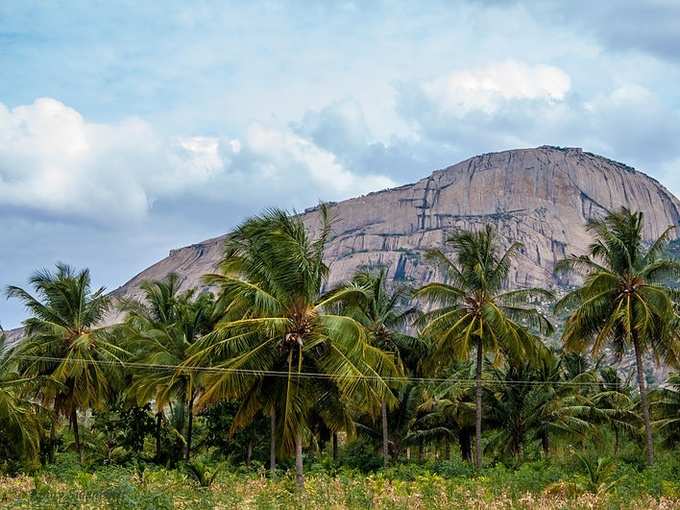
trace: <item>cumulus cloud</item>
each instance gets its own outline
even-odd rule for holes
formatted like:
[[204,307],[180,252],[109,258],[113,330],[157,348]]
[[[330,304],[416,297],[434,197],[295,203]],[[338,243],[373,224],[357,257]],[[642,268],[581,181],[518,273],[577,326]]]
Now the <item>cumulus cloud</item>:
[[[252,125],[248,131],[246,139],[248,149],[258,157],[255,165],[260,169],[262,176],[272,178],[289,178],[307,180],[317,189],[327,189],[334,198],[346,197],[354,193],[359,194],[374,190],[387,188],[396,185],[389,177],[378,175],[356,175],[341,165],[334,154],[317,146],[311,142],[292,132],[276,130],[259,125]],[[277,170],[283,168],[288,169],[287,175],[280,174]],[[273,176],[270,170],[274,170]]]
[[680,113],[669,100],[639,81],[618,81],[602,87],[593,94],[571,93],[571,77],[559,69],[551,66],[504,62],[477,68],[457,70],[427,82],[400,83],[397,104],[399,110],[421,139],[451,147],[456,160],[478,153],[547,144],[579,146],[631,164],[653,175],[662,176],[666,162],[676,159],[678,154],[676,141],[680,135]]
[[259,201],[258,193],[275,181],[313,192],[308,203],[320,198],[337,199],[394,185],[390,179],[377,175],[356,175],[338,161],[332,153],[287,129],[279,130],[256,124],[249,129],[242,140],[216,137],[168,137],[160,135],[149,123],[134,118],[108,124],[89,122],[77,111],[54,99],[40,98],[31,104],[10,109],[0,103],[0,207],[69,219],[83,219],[106,223],[138,220],[146,215],[155,201],[190,194],[218,200]]
[[158,136],[150,125],[139,119],[129,119],[113,124],[100,124],[89,122],[75,110],[54,99],[41,98],[30,104],[10,110],[0,103],[0,205],[7,207],[66,217],[87,217],[101,222],[111,219],[133,219],[143,216],[156,196],[176,192],[207,179],[219,169],[217,162],[206,156],[206,150],[199,140],[168,140]]
[[570,76],[557,67],[545,65],[534,65],[512,60],[502,61],[479,68],[456,70],[446,75],[427,82],[422,85],[423,94],[433,102],[439,104],[441,109],[457,117],[462,117],[473,111],[479,111],[489,114],[496,112],[508,101],[521,100],[543,100],[548,102],[563,101],[570,88],[571,84]]
[[366,175],[388,175],[399,183],[414,181],[435,169],[450,164],[454,156],[445,144],[440,142],[434,143],[409,134],[400,135],[394,134],[386,139],[379,139],[368,127],[362,106],[358,101],[346,99],[334,102],[319,110],[311,110],[306,112],[301,119],[290,124],[292,131],[301,137],[311,141],[317,146],[333,154],[338,162],[355,173]]

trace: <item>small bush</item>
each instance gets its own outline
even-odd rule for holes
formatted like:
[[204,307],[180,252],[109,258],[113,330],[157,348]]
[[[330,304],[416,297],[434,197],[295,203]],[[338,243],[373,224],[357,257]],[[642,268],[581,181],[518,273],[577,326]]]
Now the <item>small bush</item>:
[[348,467],[356,469],[366,473],[378,470],[383,466],[383,460],[381,456],[376,453],[373,446],[369,441],[362,439],[357,439],[349,443],[343,448],[340,456],[340,460],[342,464]]

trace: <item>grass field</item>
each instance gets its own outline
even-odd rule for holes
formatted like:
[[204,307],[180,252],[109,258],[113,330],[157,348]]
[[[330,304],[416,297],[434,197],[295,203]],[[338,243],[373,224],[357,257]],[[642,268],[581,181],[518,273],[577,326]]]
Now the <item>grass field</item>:
[[66,456],[57,463],[35,474],[0,478],[0,508],[31,509],[75,508],[98,509],[190,509],[233,508],[238,510],[279,508],[332,509],[452,509],[591,509],[595,508],[662,509],[680,508],[680,490],[679,463],[670,456],[653,468],[642,471],[623,464],[593,474],[574,466],[535,462],[525,464],[516,470],[500,465],[486,469],[479,475],[470,474],[463,463],[447,462],[423,466],[411,464],[373,473],[364,473],[343,468],[338,470],[323,464],[311,465],[304,492],[296,489],[293,477],[284,471],[274,480],[269,479],[264,469],[205,466],[193,474],[187,469],[170,470],[149,466],[101,466],[84,471],[70,457]]

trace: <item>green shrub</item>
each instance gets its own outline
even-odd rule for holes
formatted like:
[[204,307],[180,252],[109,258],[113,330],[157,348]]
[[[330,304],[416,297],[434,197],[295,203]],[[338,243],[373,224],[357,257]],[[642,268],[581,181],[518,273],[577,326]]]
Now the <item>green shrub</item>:
[[381,456],[377,454],[372,443],[364,439],[360,438],[348,443],[342,450],[340,456],[340,462],[344,465],[361,471],[365,473],[375,471],[379,469],[383,466],[383,460]]

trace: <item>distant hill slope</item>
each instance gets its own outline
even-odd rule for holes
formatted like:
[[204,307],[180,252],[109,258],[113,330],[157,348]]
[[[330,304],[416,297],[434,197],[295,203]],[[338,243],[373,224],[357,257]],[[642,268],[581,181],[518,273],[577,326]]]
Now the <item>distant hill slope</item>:
[[[349,278],[357,267],[383,264],[389,267],[389,275],[393,280],[420,283],[433,279],[433,269],[422,261],[426,249],[443,246],[443,242],[452,231],[461,228],[477,228],[489,222],[497,228],[505,242],[521,241],[524,247],[511,272],[512,284],[520,286],[553,286],[561,284],[553,275],[554,262],[566,254],[583,252],[591,240],[583,227],[588,219],[623,206],[646,213],[646,238],[654,238],[668,226],[680,224],[680,202],[656,180],[626,165],[578,149],[544,146],[533,149],[512,150],[476,156],[434,173],[418,182],[333,204],[330,211],[335,218],[332,237],[326,255],[331,271],[329,287]],[[200,286],[200,276],[214,269],[222,253],[224,236],[171,251],[168,257],[142,272],[113,292],[117,297],[138,295],[140,283],[148,279],[158,279],[173,271],[180,274],[183,288]],[[318,209],[312,208],[302,215],[312,229],[318,225]]]

